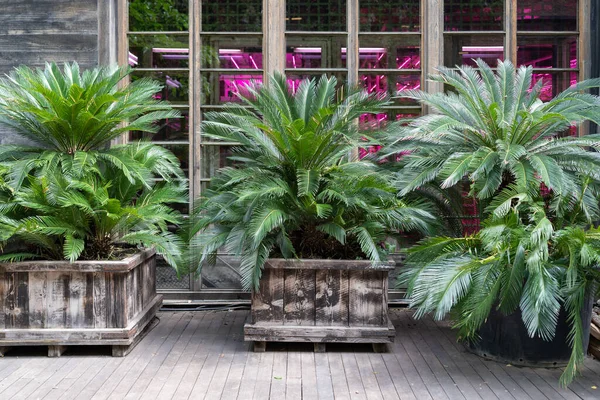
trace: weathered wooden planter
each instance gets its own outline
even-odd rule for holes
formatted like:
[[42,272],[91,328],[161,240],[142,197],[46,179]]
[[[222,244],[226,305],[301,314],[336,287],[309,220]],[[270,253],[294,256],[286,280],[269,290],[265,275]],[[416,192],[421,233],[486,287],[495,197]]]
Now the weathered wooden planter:
[[315,351],[325,351],[325,343],[337,342],[356,343],[372,343],[375,351],[385,351],[386,343],[394,342],[395,330],[388,316],[388,272],[393,269],[393,263],[376,263],[360,260],[295,260],[271,259],[266,263],[260,283],[260,289],[252,293],[252,307],[250,319],[244,326],[245,341],[254,341],[254,351],[265,351],[266,342],[315,342]]
[[112,356],[123,356],[129,352],[162,303],[162,296],[156,294],[155,273],[155,250],[146,250],[120,261],[82,261],[73,263],[58,261],[37,261],[0,264],[0,356],[14,346],[48,345],[48,356],[59,356],[67,345],[112,345]]

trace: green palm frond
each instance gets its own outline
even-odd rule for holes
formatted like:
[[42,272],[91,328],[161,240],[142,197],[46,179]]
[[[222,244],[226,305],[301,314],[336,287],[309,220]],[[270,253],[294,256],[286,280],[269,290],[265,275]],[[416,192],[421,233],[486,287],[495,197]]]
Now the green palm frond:
[[[181,256],[180,240],[168,232],[169,226],[181,224],[183,218],[169,206],[187,201],[187,185],[178,159],[167,149],[150,143],[134,142],[121,146],[108,147],[111,140],[133,128],[155,133],[159,127],[156,120],[180,116],[168,103],[155,100],[154,96],[161,86],[150,79],[140,79],[129,85],[120,85],[131,71],[127,68],[103,67],[82,71],[75,62],[60,69],[56,64],[48,64],[42,71],[20,66],[0,82],[0,121],[30,142],[29,146],[0,146],[0,226],[11,220],[10,229],[3,230],[2,240],[8,241],[15,253],[12,259],[22,259],[27,255],[66,260],[109,258],[113,248],[122,242],[155,247],[173,266]],[[11,260],[11,254],[2,254]]]
[[352,155],[360,146],[367,146],[377,142],[358,129],[355,119],[366,113],[376,113],[389,103],[388,99],[369,94],[360,89],[336,90],[337,80],[331,77],[302,81],[296,94],[291,93],[284,75],[270,77],[269,85],[248,87],[248,96],[239,95],[241,100],[249,109],[234,105],[227,105],[222,112],[207,113],[202,125],[203,133],[213,138],[240,143],[229,158],[237,164],[218,171],[190,219],[186,237],[202,255],[192,267],[196,268],[215,260],[215,255],[221,246],[241,257],[242,285],[247,289],[257,287],[264,261],[270,256],[323,258],[347,256],[379,260],[386,256],[383,243],[387,237],[396,235],[401,231],[429,231],[434,217],[418,203],[414,204],[400,199],[381,166],[372,161],[354,159]]
[[[495,72],[483,60],[476,60],[478,69],[460,65],[457,69],[439,68],[439,74],[429,78],[450,88],[446,93],[428,93],[416,90],[401,92],[402,96],[417,100],[431,108],[435,112],[412,120],[408,124],[399,122],[388,127],[385,141],[388,145],[383,153],[384,157],[401,152],[405,160],[402,176],[398,183],[403,195],[434,182],[443,189],[457,185],[465,179],[470,182],[471,194],[480,200],[490,200],[507,186],[516,184],[524,194],[531,190],[539,191],[542,184],[551,189],[550,196],[556,197],[571,192],[571,188],[591,176],[596,183],[600,183],[600,177],[595,174],[598,169],[598,156],[593,149],[600,148],[600,139],[595,135],[580,138],[563,135],[568,128],[584,121],[596,121],[600,112],[600,102],[597,96],[589,95],[585,90],[600,86],[600,80],[594,79],[577,84],[547,102],[542,102],[539,82],[530,90],[534,72],[531,67],[515,67],[508,61],[499,61]],[[599,214],[589,214],[588,223],[599,218]],[[586,200],[583,206],[587,208],[594,203]]]

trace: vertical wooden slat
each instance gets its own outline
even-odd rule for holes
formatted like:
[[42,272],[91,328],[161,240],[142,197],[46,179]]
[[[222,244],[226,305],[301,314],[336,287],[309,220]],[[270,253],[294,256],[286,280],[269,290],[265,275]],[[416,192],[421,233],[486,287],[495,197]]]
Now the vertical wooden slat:
[[[120,66],[129,66],[129,52],[128,40],[129,16],[129,9],[127,0],[117,0],[117,8],[116,16],[117,20],[115,28],[116,28],[115,39],[113,42],[117,44],[117,61]],[[111,143],[113,145],[126,144],[129,140],[128,130],[120,136],[112,140]],[[120,88],[129,84],[130,78],[127,77],[119,83]],[[103,0],[107,2],[113,0]],[[99,33],[103,33],[100,30]]]
[[505,54],[505,60],[509,60],[516,65],[517,59],[517,0],[505,0],[504,14],[505,28],[504,48]]
[[259,290],[252,293],[252,322],[283,323],[283,308],[284,286],[284,271],[281,269],[264,269],[262,277],[260,281],[260,286]]
[[0,329],[6,328],[5,322],[6,312],[7,280],[7,275],[8,275],[5,271],[0,269]]
[[276,72],[283,73],[285,68],[285,56],[286,46],[284,34],[285,30],[285,1],[277,0],[263,0],[263,65],[265,77]]
[[[119,8],[119,3],[122,0],[104,0],[98,2],[98,61],[99,65],[114,65],[119,62],[121,57],[119,53],[119,41],[120,37],[119,33],[120,16],[117,15]],[[124,60],[125,64],[128,61]]]
[[315,325],[315,270],[307,269],[290,269],[284,271],[284,324],[297,325]]
[[29,292],[28,288],[29,284],[29,274],[25,272],[16,272],[16,304],[14,318],[16,328],[17,327],[29,327]]
[[[579,40],[578,49],[579,82],[580,81],[591,78],[591,61],[592,57],[591,36],[591,23],[592,19],[591,4],[591,0],[579,0],[578,19]],[[583,136],[589,134],[590,130],[590,122],[586,121],[579,126],[578,132],[579,136]]]
[[[422,29],[421,42],[422,89],[430,93],[440,92],[444,90],[441,83],[427,81],[427,77],[435,72],[435,68],[443,64],[443,19],[444,7],[443,0],[421,0],[421,25]],[[424,106],[423,113],[429,112]]]
[[108,303],[107,316],[109,327],[116,328],[123,328],[127,326],[128,318],[126,310],[127,310],[126,285],[126,274],[120,273],[106,273],[107,285],[107,298],[111,297],[111,303]]
[[[189,103],[190,111],[189,115],[190,143],[189,149],[190,165],[189,177],[190,209],[194,208],[195,201],[200,198],[202,189],[201,180],[203,173],[201,168],[202,162],[202,141],[200,125],[201,121],[201,109],[202,89],[200,68],[202,51],[201,52],[202,40],[201,36],[202,24],[202,15],[201,0],[189,0],[190,19],[189,28],[190,68],[190,78]],[[191,289],[197,291],[202,289],[202,280],[200,274],[190,274]]]
[[143,302],[142,279],[141,281],[142,273],[142,268],[138,267],[132,271],[134,276],[134,293],[133,293],[135,300],[135,312],[136,314],[142,311],[143,307]]
[[136,301],[134,281],[135,270],[132,270],[125,274],[125,286],[126,284],[125,292],[126,290],[125,297],[127,302],[127,306],[126,311],[127,309],[128,320],[132,320],[136,313],[136,308],[135,301]]
[[315,298],[316,318],[316,325],[333,326],[343,326],[348,324],[348,276],[347,271],[335,270],[316,270],[316,294]]
[[17,295],[16,280],[16,273],[12,272],[10,273],[6,273],[6,282],[5,305],[6,309],[5,314],[5,325],[6,329],[14,327],[15,323],[15,312]]
[[106,293],[106,273],[102,272],[95,272],[93,275],[93,295],[95,300],[93,304],[94,324],[95,328],[107,328],[107,309],[109,304]]
[[69,327],[76,328],[85,327],[85,305],[86,283],[85,273],[79,272],[71,272],[69,292],[69,307],[68,311],[69,317]]
[[69,294],[70,274],[65,272],[47,272],[47,289],[48,293],[47,300],[47,328],[58,328],[67,327],[69,318],[67,311],[69,303]]
[[29,327],[32,328],[42,329],[46,327],[47,311],[47,272],[30,272],[32,285],[31,283],[29,287]]
[[85,285],[83,293],[82,291],[83,301],[83,308],[84,314],[83,319],[83,323],[86,328],[90,328],[95,326],[94,311],[94,275],[92,272],[84,273]]
[[358,75],[359,62],[359,0],[347,0],[347,29],[348,33],[347,44],[347,66],[348,70],[347,75],[348,84],[352,86],[359,84],[359,73]]
[[382,325],[383,306],[382,302],[383,286],[382,278],[380,276],[381,272],[368,270],[362,271],[356,270],[350,272],[349,316],[349,322],[350,326]]

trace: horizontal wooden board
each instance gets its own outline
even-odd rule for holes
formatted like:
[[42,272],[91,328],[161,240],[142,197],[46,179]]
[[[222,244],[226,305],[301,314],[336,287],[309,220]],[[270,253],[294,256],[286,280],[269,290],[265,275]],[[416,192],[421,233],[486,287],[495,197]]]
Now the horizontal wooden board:
[[[286,338],[291,337],[298,337],[332,339],[336,338],[341,339],[360,338],[385,337],[389,338],[395,336],[395,330],[390,320],[387,327],[369,327],[323,326],[285,325],[253,324],[247,323],[244,327],[245,340],[288,341]],[[256,337],[265,337],[265,339],[256,339]]]
[[298,260],[276,259],[268,259],[265,265],[265,269],[317,269],[322,270],[326,269],[341,270],[376,270],[389,271],[395,268],[395,261],[375,262],[367,260],[332,260],[328,259],[320,260],[306,259]]
[[46,271],[75,272],[112,272],[116,273],[127,272],[138,266],[139,264],[153,256],[156,253],[154,249],[147,249],[126,258],[120,261],[77,261],[72,263],[67,261],[27,261],[11,263],[0,263],[0,271],[13,272]]
[[98,0],[29,0],[27,1],[0,1],[0,18],[2,22],[0,26],[0,34],[8,33],[12,34],[35,33],[41,33],[46,34],[66,32],[97,33],[97,22]]

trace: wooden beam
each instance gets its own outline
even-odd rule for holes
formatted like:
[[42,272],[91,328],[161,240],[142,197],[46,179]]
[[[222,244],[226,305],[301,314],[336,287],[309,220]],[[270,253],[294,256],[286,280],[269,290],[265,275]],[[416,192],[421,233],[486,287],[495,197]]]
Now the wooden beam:
[[[427,80],[428,76],[435,73],[435,68],[442,65],[444,58],[443,17],[444,9],[443,0],[421,0],[421,29],[422,33],[421,42],[421,52],[422,80],[421,87],[427,92],[432,93],[444,91],[442,83],[432,82]],[[428,112],[427,107],[423,107],[423,115]]]
[[347,0],[347,29],[348,33],[347,44],[347,51],[346,55],[347,59],[347,81],[350,86],[358,85],[359,81],[359,72],[358,74],[359,65],[359,0]]
[[[578,45],[579,52],[578,56],[579,76],[579,81],[591,78],[591,58],[592,54],[591,41],[591,21],[592,17],[591,8],[591,0],[579,0],[578,17],[579,42]],[[578,132],[579,136],[583,136],[589,134],[590,130],[590,122],[586,121],[579,126]]]
[[263,55],[264,81],[268,85],[267,77],[276,72],[284,73],[285,67],[285,57],[286,41],[284,33],[285,31],[285,1],[277,0],[263,0]]
[[119,11],[120,4],[123,0],[106,0],[102,1],[98,1],[98,65],[116,65],[120,61],[119,45],[120,37],[119,33],[121,21],[121,17]]
[[[190,210],[194,209],[194,205],[199,198],[202,192],[202,144],[201,127],[202,77],[200,71],[202,60],[202,39],[201,35],[202,27],[202,0],[189,0],[189,10],[190,14],[189,29],[189,52],[190,56],[189,63],[190,73],[189,80],[190,84],[189,93],[189,142],[189,160],[190,166],[189,177],[189,194]],[[191,290],[198,291],[202,289],[202,279],[200,274],[190,274]]]
[[505,0],[504,21],[505,36],[504,40],[505,56],[504,54],[505,60],[509,60],[516,65],[517,55],[517,0]]

